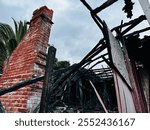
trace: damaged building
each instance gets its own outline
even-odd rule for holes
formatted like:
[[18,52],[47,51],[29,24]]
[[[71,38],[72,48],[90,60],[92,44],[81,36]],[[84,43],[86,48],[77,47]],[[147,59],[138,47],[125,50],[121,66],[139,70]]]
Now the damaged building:
[[[98,14],[100,13],[119,0],[108,0],[101,5],[94,9],[90,5],[86,0],[80,0],[90,14],[92,18],[102,33],[103,35],[95,45],[95,46],[80,62],[64,68],[56,69],[54,68],[55,61],[56,49],[52,46],[48,47],[48,42],[49,37],[52,24],[53,11],[44,6],[34,11],[30,24],[29,30],[19,45],[9,58],[5,62],[2,75],[0,78],[0,112],[20,112],[61,113],[84,113],[88,112],[93,113],[93,112],[102,113],[142,113],[149,112],[150,103],[149,98],[149,77],[150,65],[149,65],[150,35],[146,35],[142,38],[140,38],[140,33],[147,32],[150,28],[148,27],[132,32],[130,30],[136,27],[140,23],[146,20],[150,23],[150,13],[144,9],[150,7],[150,5],[141,3],[141,7],[146,6],[143,10],[146,15],[142,15],[135,19],[117,26],[111,29],[110,29],[105,21],[100,18]],[[130,0],[124,0],[125,4],[123,10],[127,15],[128,19],[132,17],[132,10],[134,7],[134,3]],[[46,53],[47,47],[48,49],[48,54]],[[140,4],[141,0],[139,0]]]

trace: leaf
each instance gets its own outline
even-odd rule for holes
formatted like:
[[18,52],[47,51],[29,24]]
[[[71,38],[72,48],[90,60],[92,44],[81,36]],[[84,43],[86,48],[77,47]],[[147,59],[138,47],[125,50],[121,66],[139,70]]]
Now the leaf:
[[23,38],[27,31],[27,26],[26,21],[22,22],[23,21],[17,22],[12,18],[14,23],[15,28],[15,32],[10,25],[4,23],[0,23],[0,72],[1,72],[4,61],[9,57],[18,45],[22,38]]

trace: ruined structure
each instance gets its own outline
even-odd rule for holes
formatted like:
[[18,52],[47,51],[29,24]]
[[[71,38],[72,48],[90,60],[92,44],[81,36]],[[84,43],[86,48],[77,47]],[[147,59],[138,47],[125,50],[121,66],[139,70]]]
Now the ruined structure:
[[[56,50],[54,47],[50,46],[48,52],[45,73],[43,72],[45,66],[42,60],[46,59],[44,53],[46,50],[50,28],[52,23],[51,21],[52,11],[47,9],[45,6],[35,11],[31,23],[29,31],[16,50],[5,64],[4,71],[0,82],[1,88],[5,88],[4,90],[0,90],[1,101],[2,103],[0,111],[3,111],[2,104],[7,112],[40,112],[42,113],[55,112],[110,112],[131,113],[129,112],[140,113],[149,112],[149,71],[150,69],[148,59],[150,47],[149,43],[150,41],[150,36],[145,36],[142,40],[139,36],[140,33],[150,30],[150,27],[145,28],[134,32],[130,32],[131,29],[135,27],[144,20],[148,20],[148,16],[142,15],[137,18],[126,23],[122,23],[118,26],[110,30],[106,22],[99,17],[98,13],[110,6],[119,0],[109,0],[95,9],[94,9],[84,0],[80,0],[90,13],[92,18],[101,31],[103,36],[95,46],[80,62],[69,67],[57,70],[53,70]],[[28,54],[33,53],[30,56],[31,60],[30,65],[24,63],[28,57],[22,58],[21,65],[27,65],[25,69],[15,68],[12,69],[14,61],[19,65],[19,58],[15,59],[15,53],[20,54],[20,58],[23,51],[19,51],[19,47],[28,48],[28,43],[33,43],[32,50],[30,47]],[[131,0],[125,0],[125,5],[123,9],[129,18],[132,17],[133,4]],[[15,75],[23,74],[24,79],[21,77],[16,77],[11,73],[15,71]],[[16,96],[20,97],[26,92],[24,97],[16,101]],[[38,83],[44,79],[44,85],[40,84]],[[15,110],[17,104],[21,104],[21,109],[18,105]],[[16,104],[12,101],[14,97]],[[38,102],[37,103],[37,98],[42,101]],[[9,97],[12,99],[5,100]],[[6,87],[11,86],[13,86],[6,89]],[[10,107],[13,103],[14,107]],[[24,82],[18,83],[20,81],[24,81]],[[41,92],[43,96],[40,96]],[[37,104],[34,104],[35,100]],[[20,88],[23,89],[16,90]]]

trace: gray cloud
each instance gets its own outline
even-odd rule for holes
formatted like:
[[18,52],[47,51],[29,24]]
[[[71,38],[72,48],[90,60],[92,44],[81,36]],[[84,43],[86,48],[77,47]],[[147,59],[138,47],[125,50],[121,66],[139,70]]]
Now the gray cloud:
[[[50,39],[50,44],[53,44],[57,49],[57,56],[59,60],[67,60],[71,61],[71,63],[79,62],[96,44],[102,36],[100,31],[95,24],[90,16],[89,11],[84,7],[80,1],[81,0],[27,0],[23,1],[19,0],[13,0],[13,2],[10,0],[0,0],[0,14],[1,22],[12,24],[11,17],[15,18],[17,20],[30,20],[32,15],[32,13],[35,9],[40,7],[41,6],[45,5],[54,10],[54,16],[53,18],[54,24],[52,28]],[[115,26],[119,25],[122,19],[124,19],[124,21],[128,21],[125,14],[122,12],[122,8],[124,4],[123,0],[116,3],[110,7],[100,13],[99,16],[104,20],[105,20],[109,27],[109,28],[113,28]],[[133,18],[137,17],[143,13],[139,4],[136,0],[132,0],[136,3],[134,7],[134,13],[133,11],[134,16]],[[93,0],[87,0],[92,6],[94,8],[103,3],[105,1]],[[144,26],[147,26],[147,22],[137,27],[140,28]]]

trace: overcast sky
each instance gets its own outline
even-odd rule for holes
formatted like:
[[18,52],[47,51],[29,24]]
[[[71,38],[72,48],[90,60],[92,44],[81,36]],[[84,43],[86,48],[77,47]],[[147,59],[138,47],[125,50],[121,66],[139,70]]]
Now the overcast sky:
[[[96,44],[102,36],[100,31],[93,21],[89,14],[88,10],[84,7],[80,1],[81,0],[0,0],[0,22],[7,23],[13,26],[13,22],[11,18],[12,17],[17,21],[21,20],[25,20],[30,21],[30,20],[32,16],[32,12],[36,9],[44,5],[45,5],[49,8],[53,9],[54,13],[53,19],[54,25],[53,25],[50,38],[49,43],[54,45],[57,49],[57,58],[60,60],[67,60],[73,63],[79,62]],[[113,5],[100,13],[99,16],[104,20],[105,20],[108,25],[110,29],[120,24],[122,19],[126,22],[130,20],[126,18],[126,13],[122,12],[122,8],[124,5],[124,0],[120,0]],[[131,0],[135,3],[134,7],[133,12],[134,17],[132,19],[137,17],[144,13],[143,12],[139,4],[138,0]],[[107,0],[87,0],[93,8],[95,8]],[[138,27],[139,29],[148,26],[148,22],[144,22],[144,23],[139,25]]]

